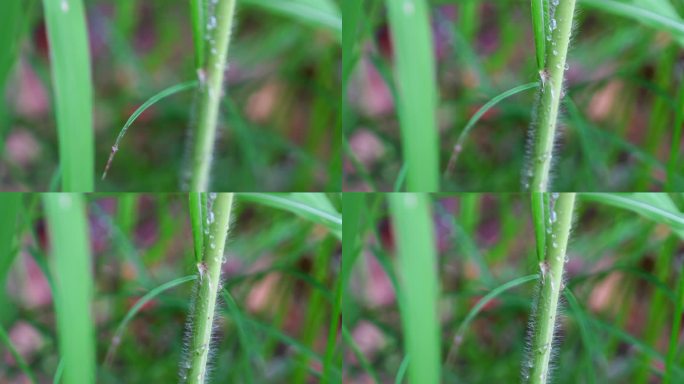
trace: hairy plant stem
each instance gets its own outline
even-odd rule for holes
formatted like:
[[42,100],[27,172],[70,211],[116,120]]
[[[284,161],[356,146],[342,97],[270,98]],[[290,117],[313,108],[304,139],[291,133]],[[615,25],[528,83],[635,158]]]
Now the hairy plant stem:
[[575,193],[561,193],[557,198],[551,197],[547,224],[550,228],[545,241],[545,259],[540,265],[541,272],[540,289],[537,299],[535,317],[532,321],[533,327],[531,350],[528,357],[525,381],[534,384],[547,383],[549,377],[550,367],[558,308],[559,296],[563,288],[563,279],[564,265],[566,261],[566,251],[571,229],[575,198]]
[[214,321],[216,300],[220,282],[220,275],[224,252],[224,247],[229,229],[231,211],[233,199],[233,193],[223,193],[215,194],[211,193],[207,198],[207,212],[203,243],[203,259],[198,265],[198,271],[199,275],[197,295],[192,316],[190,343],[185,357],[190,360],[184,362],[188,368],[187,375],[182,376],[182,382],[193,384],[204,383],[207,376],[207,366]]
[[534,134],[534,146],[529,165],[533,172],[531,185],[526,185],[527,190],[544,192],[548,190],[550,175],[560,102],[563,96],[563,83],[566,66],[566,60],[572,29],[575,4],[576,0],[551,0],[559,1],[557,6],[551,5],[549,22],[546,33],[551,33],[551,39],[547,43],[545,51],[545,68],[540,75],[542,79],[542,86],[536,109],[536,130]]
[[218,118],[219,106],[222,95],[224,75],[235,10],[235,0],[212,0],[208,1],[210,9],[207,15],[206,40],[206,66],[197,70],[200,81],[199,99],[196,105],[195,114],[198,118],[191,157],[191,170],[190,191],[205,192],[209,190],[209,180]]

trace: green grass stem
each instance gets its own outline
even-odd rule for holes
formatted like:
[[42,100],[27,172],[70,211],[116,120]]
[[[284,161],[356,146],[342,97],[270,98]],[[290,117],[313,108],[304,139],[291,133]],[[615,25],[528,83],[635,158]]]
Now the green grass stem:
[[566,251],[571,229],[575,198],[575,193],[563,193],[556,198],[551,196],[549,210],[549,220],[546,224],[551,227],[546,240],[545,260],[540,266],[541,271],[540,290],[537,298],[536,311],[531,322],[532,326],[532,342],[523,371],[523,381],[533,384],[543,384],[549,382],[551,359],[554,346],[554,338],[558,314],[559,298],[564,283],[563,278],[564,266],[566,262]]
[[205,192],[209,190],[210,174],[219,113],[219,107],[223,92],[224,75],[227,63],[227,58],[235,11],[235,0],[218,0],[214,5],[211,1],[206,18],[207,23],[206,30],[207,35],[206,48],[206,66],[199,70],[200,88],[195,114],[198,118],[191,157],[191,170],[189,190],[195,192]]
[[224,248],[229,229],[233,198],[233,193],[223,193],[215,194],[211,193],[207,197],[206,233],[203,243],[203,260],[198,266],[199,279],[194,306],[194,311],[191,315],[190,329],[191,329],[189,349],[185,354],[181,374],[182,382],[192,384],[204,383],[207,378],[212,333],[214,328],[214,324],[217,294],[220,286],[221,268],[224,258]]
[[553,157],[553,148],[555,144],[560,102],[564,95],[564,76],[566,69],[566,60],[573,24],[575,6],[576,0],[558,0],[558,5],[554,7],[552,2],[550,9],[550,16],[548,24],[551,31],[551,40],[547,42],[545,53],[545,69],[541,72],[542,86],[536,108],[535,127],[533,127],[532,136],[534,140],[531,156],[526,172],[524,185],[527,190],[543,192],[548,191]]

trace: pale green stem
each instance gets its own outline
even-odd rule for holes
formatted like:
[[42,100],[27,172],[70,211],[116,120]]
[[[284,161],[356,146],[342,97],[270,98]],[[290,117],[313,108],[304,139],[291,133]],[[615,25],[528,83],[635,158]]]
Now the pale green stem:
[[199,275],[197,295],[194,308],[192,330],[189,348],[187,355],[189,365],[186,377],[182,377],[182,381],[192,384],[204,383],[206,379],[212,331],[213,331],[217,293],[220,283],[220,274],[224,256],[224,247],[229,229],[232,204],[233,200],[233,193],[221,193],[217,194],[209,194],[207,216],[205,224],[207,229],[203,243],[203,259],[198,265]]
[[563,96],[563,84],[566,67],[566,59],[572,31],[573,19],[576,0],[560,0],[559,4],[555,8],[551,5],[551,16],[548,23],[547,34],[551,28],[551,39],[548,43],[545,52],[545,70],[540,74],[543,84],[537,107],[536,130],[534,134],[535,141],[530,166],[533,172],[531,185],[525,185],[528,190],[541,192],[548,191],[553,152],[553,147],[555,142],[560,102]]
[[545,259],[540,265],[542,277],[540,281],[541,285],[536,308],[535,318],[533,319],[534,329],[532,344],[529,353],[526,370],[528,376],[523,379],[532,384],[548,383],[549,375],[555,329],[557,317],[559,296],[563,288],[563,274],[566,261],[566,251],[571,229],[575,198],[575,193],[562,193],[555,199],[551,197],[552,205],[549,210],[549,219],[547,223],[552,228],[545,242]]
[[219,111],[219,107],[222,96],[225,69],[235,10],[235,0],[218,0],[216,4],[209,7],[215,7],[214,12],[207,12],[207,38],[206,45],[207,53],[206,67],[199,70],[199,75],[201,84],[198,102],[196,106],[196,115],[198,119],[191,158],[192,165],[191,170],[190,191],[199,192],[205,192],[209,190],[209,182]]

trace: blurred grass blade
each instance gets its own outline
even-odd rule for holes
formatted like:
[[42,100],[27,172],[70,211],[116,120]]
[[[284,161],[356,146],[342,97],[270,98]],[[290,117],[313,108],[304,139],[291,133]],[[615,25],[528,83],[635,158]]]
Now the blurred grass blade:
[[404,164],[401,168],[394,183],[393,188],[393,192],[401,192],[406,179],[406,176],[408,168],[406,164]]
[[266,10],[296,19],[306,24],[323,27],[328,29],[334,32],[340,42],[342,39],[342,16],[339,8],[337,4],[331,0],[280,0],[276,1],[270,0],[241,0],[242,4],[258,6]]
[[[342,2],[342,8],[344,24],[342,41],[343,73],[343,86],[345,90],[348,84],[348,79],[357,60],[358,52],[358,43],[357,39],[359,34],[359,26],[363,17],[363,0],[346,0]],[[343,96],[343,103],[347,100],[345,96]],[[342,95],[346,95],[346,91],[343,91]]]
[[545,244],[546,236],[546,226],[545,219],[546,215],[545,210],[545,194],[540,192],[531,192],[531,206],[536,243],[538,262],[541,263],[544,261]]
[[441,376],[440,340],[439,333],[440,326],[437,314],[437,305],[439,294],[435,240],[428,194],[394,193],[389,195],[389,203],[392,219],[393,233],[397,249],[402,295],[403,299],[400,303],[403,333],[405,338],[405,354],[411,357],[411,363],[408,370],[410,384],[436,384],[440,382]]
[[669,226],[680,238],[684,239],[684,216],[678,209],[674,203],[667,194],[659,193],[622,193],[618,194],[600,193],[583,193],[579,195],[585,199],[629,210],[639,214],[649,219]]
[[91,314],[91,303],[93,292],[93,286],[89,234],[83,198],[80,194],[55,193],[43,195],[52,259],[52,267],[56,288],[53,294],[57,321],[57,329],[60,353],[65,362],[64,377],[64,384],[89,384],[95,382],[95,341],[94,324]]
[[0,90],[4,90],[2,94],[4,96],[5,82],[13,66],[17,56],[21,29],[21,22],[23,19],[23,10],[24,2],[16,0],[5,0],[0,3]]
[[666,370],[664,384],[675,383],[673,370],[677,367],[676,359],[678,352],[678,346],[680,330],[682,319],[682,315],[684,311],[684,278],[680,265],[680,269],[677,274],[677,292],[674,309],[672,315],[672,321],[668,351],[666,357],[666,361],[665,368]]
[[544,68],[545,56],[546,38],[545,32],[546,18],[544,2],[547,0],[531,0],[531,6],[533,26],[533,30],[535,45],[538,71],[542,72]]
[[332,212],[337,212],[331,202],[328,198],[324,193],[290,193],[290,198],[294,200],[323,211]]
[[93,120],[93,91],[92,87],[88,35],[83,0],[43,0],[44,10],[49,44],[50,58],[59,143],[59,154],[62,173],[62,190],[68,192],[92,192],[94,188],[94,143]]
[[347,300],[350,296],[345,294],[348,290],[350,276],[354,264],[359,254],[359,240],[361,225],[361,218],[364,210],[366,209],[365,204],[365,194],[361,193],[343,193],[343,215],[344,219],[343,224],[341,276],[343,301],[345,301],[347,305],[351,305],[351,302]]
[[127,131],[137,118],[149,108],[161,100],[165,98],[186,90],[197,88],[198,81],[194,80],[172,86],[156,94],[146,101],[139,107],[137,108],[129,118],[118,135],[109,157],[102,176],[102,180],[105,179],[110,168],[115,154],[118,152],[120,143]]
[[351,352],[352,352],[359,362],[359,364],[365,372],[367,372],[370,378],[372,383],[377,384],[381,383],[375,370],[372,364],[368,360],[362,351],[345,325],[343,323],[342,328],[342,334],[343,338],[347,344],[351,348]]
[[5,309],[0,311],[0,325],[6,325],[6,321],[11,317],[11,312],[5,290],[6,284],[6,279],[14,261],[17,253],[15,238],[17,234],[17,221],[18,215],[21,209],[21,194],[17,193],[0,193],[0,212],[3,218],[0,222],[0,308]]
[[303,203],[294,198],[289,194],[284,194],[272,193],[268,194],[260,193],[240,193],[241,200],[253,202],[280,209],[286,210],[313,222],[325,226],[336,236],[341,239],[342,237],[342,217],[337,211],[323,209]]
[[168,290],[183,284],[197,279],[197,275],[188,275],[190,276],[181,277],[165,283],[151,290],[137,301],[129,310],[126,314],[124,318],[119,324],[113,337],[105,358],[105,365],[110,365],[115,351],[121,342],[122,337],[128,324],[142,308],[145,304],[154,299],[162,293]]
[[483,115],[486,113],[497,104],[503,100],[514,95],[527,90],[538,88],[541,84],[538,82],[533,82],[516,87],[506,91],[496,96],[490,100],[477,111],[470,119],[461,133],[454,148],[446,169],[445,176],[449,175],[452,173],[459,155],[462,151],[464,145],[468,135]]
[[202,259],[202,255],[204,234],[204,216],[205,218],[204,208],[207,204],[203,204],[202,193],[196,192],[191,192],[188,194],[189,204],[189,210],[191,222],[191,226],[193,237],[194,251],[196,263],[200,263]]
[[397,374],[395,378],[395,384],[401,384],[403,381],[410,362],[410,360],[409,356],[405,356],[398,370],[397,369]]
[[629,2],[614,0],[581,0],[581,3],[589,7],[595,8],[619,16],[630,18],[650,27],[668,32],[674,35],[680,45],[684,46],[684,22],[669,1],[663,0],[633,0]]
[[439,158],[436,110],[438,101],[432,32],[430,23],[429,8],[425,0],[386,0],[396,68],[396,78],[399,94],[395,104],[399,117],[404,160],[408,167],[407,180],[407,190],[411,192],[434,192],[439,190]]
[[7,348],[14,359],[16,364],[19,368],[28,378],[31,383],[36,384],[37,382],[30,368],[27,363],[23,357],[18,351],[12,342],[8,334],[2,324],[0,324],[0,340]]
[[193,33],[193,37],[195,52],[195,65],[199,77],[199,71],[204,67],[205,61],[205,49],[206,17],[207,7],[206,0],[190,0],[191,21]]
[[59,363],[55,372],[53,379],[53,384],[60,384],[63,375],[64,365],[64,359],[60,359]]

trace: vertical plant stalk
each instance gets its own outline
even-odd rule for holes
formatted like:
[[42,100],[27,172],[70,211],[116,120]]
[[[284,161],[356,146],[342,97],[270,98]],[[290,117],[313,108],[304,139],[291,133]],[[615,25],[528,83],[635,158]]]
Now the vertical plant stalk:
[[82,194],[60,193],[49,193],[43,195],[52,259],[52,269],[55,283],[54,298],[60,354],[64,362],[64,383],[81,383],[88,384],[95,383],[96,376],[95,359],[96,354],[94,324],[91,314],[91,305],[93,290],[93,283],[89,235],[85,205]]
[[389,197],[389,203],[392,219],[394,237],[397,247],[401,281],[400,306],[403,330],[406,339],[405,343],[406,355],[410,356],[410,364],[408,368],[409,384],[438,384],[441,379],[441,365],[439,331],[440,327],[438,318],[437,305],[439,294],[435,241],[429,195],[413,193],[392,193]]
[[[551,34],[545,50],[545,68],[541,73],[542,86],[536,108],[536,115],[532,134],[534,147],[530,156],[527,172],[525,176],[525,189],[542,192],[548,191],[550,180],[550,176],[560,103],[564,93],[563,86],[567,54],[571,36],[575,6],[576,0],[550,0],[549,19],[546,32]],[[532,176],[531,185],[528,177]]]
[[199,280],[193,311],[190,316],[192,321],[189,325],[190,332],[188,349],[185,353],[181,376],[182,382],[193,384],[204,383],[207,377],[211,338],[214,327],[215,310],[217,295],[220,285],[220,274],[224,256],[224,248],[229,229],[233,198],[233,193],[210,193],[207,197],[206,218],[204,224],[203,255],[202,260],[198,265]]
[[395,102],[399,116],[403,151],[407,170],[407,190],[413,192],[436,192],[439,188],[439,162],[438,133],[436,113],[438,98],[438,92],[436,82],[436,68],[428,3],[424,0],[386,0],[396,65],[398,98]]
[[550,375],[550,363],[558,314],[559,300],[560,293],[563,288],[563,277],[567,246],[570,234],[575,200],[575,193],[564,193],[551,195],[549,207],[547,224],[549,228],[545,242],[545,260],[540,264],[541,274],[540,287],[535,308],[530,325],[531,344],[527,359],[524,363],[523,370],[524,381],[533,384],[542,384],[548,382]]
[[209,8],[206,17],[206,53],[205,68],[199,69],[200,87],[199,101],[196,105],[195,114],[198,118],[191,157],[191,170],[190,191],[197,192],[206,192],[209,188],[209,180],[219,113],[219,106],[223,90],[224,75],[235,11],[235,0],[213,0],[208,2]]
[[59,143],[59,153],[62,178],[62,190],[66,192],[92,192],[94,188],[94,142],[92,104],[93,93],[91,77],[90,57],[85,12],[82,0],[43,0],[50,52],[50,58]]

